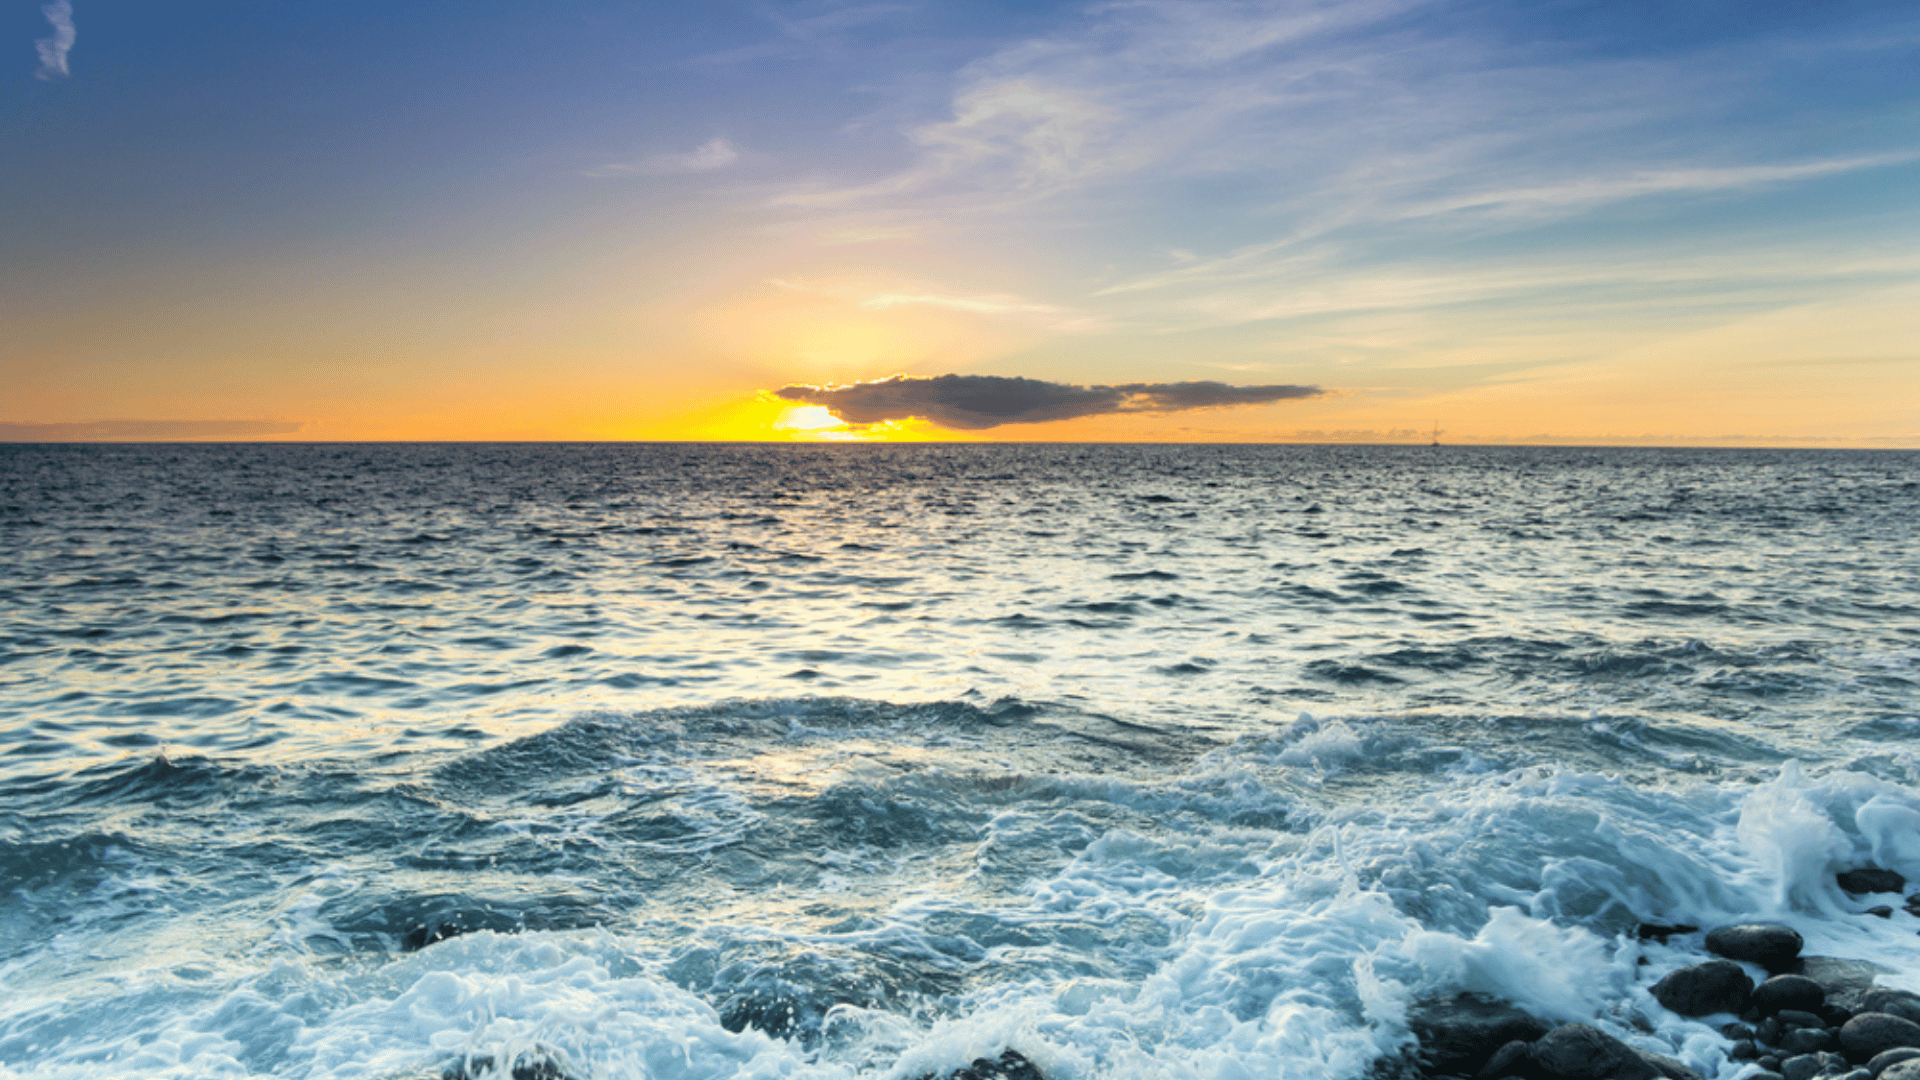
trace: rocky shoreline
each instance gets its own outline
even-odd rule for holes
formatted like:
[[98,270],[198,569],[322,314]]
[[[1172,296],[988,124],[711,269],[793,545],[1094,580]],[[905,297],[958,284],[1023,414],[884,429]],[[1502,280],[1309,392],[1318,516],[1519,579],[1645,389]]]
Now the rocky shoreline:
[[[1756,1065],[1742,1080],[1920,1080],[1920,994],[1875,986],[1875,977],[1893,970],[1867,961],[1804,955],[1800,933],[1781,924],[1756,922],[1718,927],[1703,934],[1703,950],[1720,958],[1675,969],[1648,988],[1663,1009],[1693,1020],[1726,1019],[1716,1028],[1727,1041],[1727,1059]],[[1407,1018],[1416,1046],[1375,1063],[1369,1080],[1707,1080],[1699,1072],[1669,1057],[1643,1050],[1586,1023],[1549,1024],[1509,1002],[1479,994],[1464,993],[1415,1003]],[[483,1056],[451,1063],[437,1080],[573,1080],[558,1062],[536,1050],[505,1063]],[[1048,1080],[1022,1053],[1010,1048],[943,1074],[922,1075],[915,1080]],[[1851,895],[1899,894],[1907,886],[1903,876],[1890,870],[1863,868],[1837,874],[1837,884]],[[1661,943],[1702,934],[1699,926],[1642,923],[1637,937]],[[416,949],[469,929],[456,919],[410,933],[405,948]],[[1920,892],[1904,899],[1906,910],[1920,916]],[[1882,904],[1860,914],[1887,918],[1894,909]],[[1756,985],[1744,964],[1759,966],[1768,976]],[[766,1023],[757,1014],[729,1030]],[[1643,1016],[1635,1024],[1654,1030]]]
[[[1874,986],[1875,976],[1892,970],[1870,962],[1804,955],[1801,934],[1781,924],[1747,923],[1716,928],[1704,934],[1703,949],[1721,958],[1673,970],[1648,990],[1670,1012],[1692,1019],[1727,1018],[1717,1029],[1728,1041],[1727,1058],[1757,1066],[1744,1080],[1920,1080],[1920,995]],[[1677,1061],[1639,1049],[1584,1023],[1549,1025],[1509,1003],[1473,993],[1416,1003],[1408,1019],[1418,1047],[1376,1065],[1373,1080],[1704,1080],[1698,1072]],[[1900,874],[1874,867],[1840,873],[1836,883],[1852,896],[1901,892],[1907,884]],[[1639,937],[1660,942],[1701,933],[1700,927],[1641,924]],[[1757,965],[1769,975],[1756,985],[1743,964]],[[1907,911],[1920,915],[1920,892],[1904,900]],[[1861,913],[1889,918],[1892,906],[1879,906]]]

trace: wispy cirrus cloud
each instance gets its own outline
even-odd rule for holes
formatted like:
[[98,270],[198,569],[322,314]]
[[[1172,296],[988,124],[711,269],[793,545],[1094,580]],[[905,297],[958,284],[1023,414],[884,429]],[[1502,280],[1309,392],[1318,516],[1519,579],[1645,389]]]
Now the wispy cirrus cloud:
[[[1598,47],[1574,34],[1522,33],[1507,18],[1554,18],[1545,9],[1467,9],[1426,0],[1289,0],[1145,2],[1099,5],[1047,36],[1009,44],[957,72],[945,114],[900,129],[907,162],[875,177],[790,187],[774,204],[811,212],[939,215],[977,230],[1065,222],[1101,239],[1099,276],[1082,294],[1048,299],[1106,321],[1164,328],[1365,307],[1436,304],[1537,291],[1529,256],[1498,265],[1451,266],[1432,249],[1630,212],[1643,221],[1669,217],[1675,234],[1704,229],[1697,208],[1917,160],[1900,124],[1823,129],[1807,118],[1784,123],[1778,106],[1759,107],[1810,72],[1886,42],[1846,25],[1826,33],[1634,40],[1631,47]],[[1592,234],[1579,239],[1599,264],[1616,255]],[[1560,237],[1562,264],[1581,261]]]
[[742,154],[731,141],[723,137],[717,137],[688,152],[660,154],[634,161],[611,163],[588,169],[584,175],[592,178],[657,177],[710,172],[731,166],[741,159]]
[[35,45],[40,64],[36,76],[42,80],[70,76],[69,54],[78,37],[73,19],[73,10],[70,0],[56,0],[42,7],[42,11],[54,30],[51,37],[36,40]]

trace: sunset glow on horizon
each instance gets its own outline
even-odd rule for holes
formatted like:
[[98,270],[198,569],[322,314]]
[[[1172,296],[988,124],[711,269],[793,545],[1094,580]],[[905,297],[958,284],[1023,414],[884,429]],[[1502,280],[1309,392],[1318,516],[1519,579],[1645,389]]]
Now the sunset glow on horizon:
[[[76,0],[56,24],[33,3],[2,20],[17,45],[5,173],[7,342],[0,349],[0,439],[1426,442],[1437,425],[1449,443],[1584,443],[1920,447],[1920,89],[1920,12],[1901,3],[1475,5],[1372,0],[1102,4],[715,4],[683,9],[605,1],[486,8],[234,5],[163,9],[121,0]],[[868,386],[899,377],[1015,380],[1064,388],[1220,385],[1212,397],[1134,398],[1097,411],[895,412],[863,420],[832,403],[780,399],[782,388]],[[1313,387],[1311,396],[1228,399],[1263,386]]]

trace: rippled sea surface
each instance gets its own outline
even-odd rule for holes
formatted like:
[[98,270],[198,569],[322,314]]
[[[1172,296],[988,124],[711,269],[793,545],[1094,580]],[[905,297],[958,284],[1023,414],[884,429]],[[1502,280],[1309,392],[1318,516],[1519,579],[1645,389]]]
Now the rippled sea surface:
[[1920,453],[1414,447],[590,445],[0,446],[0,1077],[425,1077],[543,1059],[572,1077],[922,1077],[1013,1048],[1053,1078],[1356,1076],[1406,1043],[1406,1003],[1461,988],[1500,994],[1550,1019],[1582,1019],[1724,1079],[1739,1073],[1712,1029],[1661,1011],[1644,988],[1698,946],[1636,941],[1638,921],[1707,925],[1756,914],[1795,924],[1814,950],[1889,963],[1887,982],[1920,990],[1920,918],[1864,919],[1831,873],[1867,863],[1920,873]]

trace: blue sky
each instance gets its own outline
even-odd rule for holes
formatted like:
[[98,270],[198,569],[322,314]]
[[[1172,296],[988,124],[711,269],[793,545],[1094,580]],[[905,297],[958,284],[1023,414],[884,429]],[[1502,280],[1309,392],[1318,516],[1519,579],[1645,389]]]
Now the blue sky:
[[[958,372],[1097,384],[1204,379],[1327,386],[1325,398],[1065,430],[1083,437],[1293,437],[1303,431],[1400,431],[1442,410],[1463,438],[1665,436],[1882,443],[1920,438],[1914,310],[1920,241],[1920,8],[1910,3],[1207,3],[121,3],[73,0],[65,72],[49,68],[34,44],[57,34],[41,3],[9,4],[0,27],[16,44],[1,165],[9,322],[19,328],[0,369],[21,391],[0,421],[288,419],[323,437],[668,436],[773,386]],[[1809,413],[1807,386],[1837,383],[1853,390]],[[1607,431],[1581,429],[1584,399],[1607,414]]]

